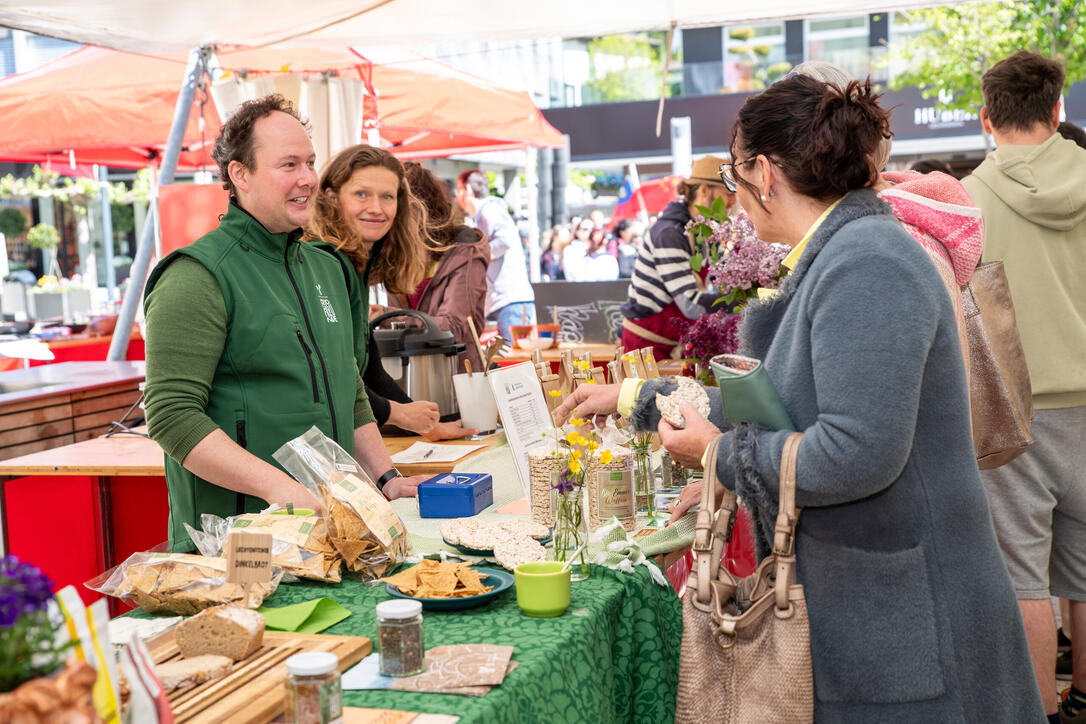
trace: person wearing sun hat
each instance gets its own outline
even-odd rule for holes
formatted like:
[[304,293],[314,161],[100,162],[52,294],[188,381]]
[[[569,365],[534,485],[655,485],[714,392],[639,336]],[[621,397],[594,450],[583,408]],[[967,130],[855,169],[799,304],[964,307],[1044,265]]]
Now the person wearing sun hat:
[[627,301],[620,309],[624,315],[622,341],[625,350],[652,346],[657,358],[677,357],[682,352],[677,339],[681,336],[682,320],[693,320],[710,310],[718,295],[706,290],[704,281],[708,266],[695,273],[689,261],[696,250],[693,239],[686,233],[686,225],[691,221],[697,206],[711,206],[715,199],[723,197],[730,211],[736,202],[736,196],[726,188],[719,174],[720,165],[728,163],[727,159],[710,155],[701,158],[694,162],[690,176],[678,183],[679,198],[667,205],[640,248],[630,283]]

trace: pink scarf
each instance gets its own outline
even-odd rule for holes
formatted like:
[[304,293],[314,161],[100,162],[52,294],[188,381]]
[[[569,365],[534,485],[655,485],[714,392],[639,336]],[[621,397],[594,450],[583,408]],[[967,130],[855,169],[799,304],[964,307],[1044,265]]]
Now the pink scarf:
[[894,186],[879,193],[879,197],[891,204],[894,214],[919,241],[923,242],[921,235],[926,235],[940,243],[949,255],[956,282],[961,286],[967,283],[981,256],[984,236],[983,223],[980,210],[975,206],[961,182],[945,173],[935,172],[927,174],[906,171],[884,173],[882,177]]

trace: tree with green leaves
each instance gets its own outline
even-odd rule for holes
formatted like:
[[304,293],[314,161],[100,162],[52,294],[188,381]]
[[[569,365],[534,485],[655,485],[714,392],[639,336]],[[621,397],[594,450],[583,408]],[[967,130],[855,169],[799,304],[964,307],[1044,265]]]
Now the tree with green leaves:
[[1024,0],[1019,1],[972,3],[914,10],[907,13],[907,22],[925,26],[925,30],[899,48],[892,48],[890,58],[905,62],[909,68],[896,75],[889,85],[896,89],[911,86],[919,87],[926,98],[936,97],[939,109],[977,110],[983,103],[980,78],[993,64],[1024,48],[1062,62],[1066,73],[1066,89],[1086,76],[1086,17],[1078,0]]
[[[607,35],[590,40],[587,46],[591,79],[583,85],[590,102],[604,103],[650,99],[657,97],[660,92],[666,36],[663,32]],[[665,96],[669,96],[672,90],[669,86],[665,91]]]

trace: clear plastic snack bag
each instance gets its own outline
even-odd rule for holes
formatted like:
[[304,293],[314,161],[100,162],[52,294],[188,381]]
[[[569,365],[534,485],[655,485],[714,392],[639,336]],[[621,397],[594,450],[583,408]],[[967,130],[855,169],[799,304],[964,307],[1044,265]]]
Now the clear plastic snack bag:
[[233,603],[254,609],[260,606],[265,598],[275,591],[283,575],[283,569],[273,565],[270,583],[231,583],[226,581],[226,558],[167,552],[136,552],[120,564],[84,584],[92,590],[121,599],[150,613],[171,613],[181,615],[192,615],[211,606],[227,603]]
[[406,557],[409,550],[405,526],[388,501],[354,458],[314,426],[304,433],[280,447],[273,456],[290,474],[324,502],[329,542],[342,557],[347,570],[366,580],[379,579]]
[[202,514],[201,519],[202,531],[185,524],[191,539],[201,554],[214,557],[224,555],[227,538],[232,531],[239,530],[254,533],[265,533],[272,536],[272,564],[283,568],[285,581],[305,579],[337,583],[341,581],[341,557],[329,540],[326,519],[308,511],[302,511],[310,514],[296,514],[274,505],[263,511],[224,518],[211,514]]

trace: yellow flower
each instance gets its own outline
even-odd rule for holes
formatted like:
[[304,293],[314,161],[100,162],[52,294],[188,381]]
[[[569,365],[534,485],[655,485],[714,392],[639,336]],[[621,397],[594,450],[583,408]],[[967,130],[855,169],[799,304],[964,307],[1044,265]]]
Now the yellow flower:
[[613,459],[613,453],[608,449],[604,449],[600,455],[600,459],[603,464],[609,464]]
[[548,395],[552,397],[558,397],[562,394],[560,390],[550,390],[549,392],[548,390]]
[[568,422],[568,424],[578,427],[585,425],[585,420],[582,418],[571,418]]
[[599,443],[598,442],[594,440],[590,440],[589,442],[588,440],[588,445],[591,450],[595,450],[599,447]]
[[586,371],[590,369],[593,364],[589,361],[585,360],[573,361],[574,366],[578,368]]
[[571,450],[571,458],[580,460],[579,459],[581,455],[581,450],[575,448]]
[[589,379],[591,380],[585,380],[585,384],[594,385],[598,383],[594,380]]
[[569,466],[571,473],[577,474],[581,472],[582,467],[580,463],[577,459],[572,459]]

